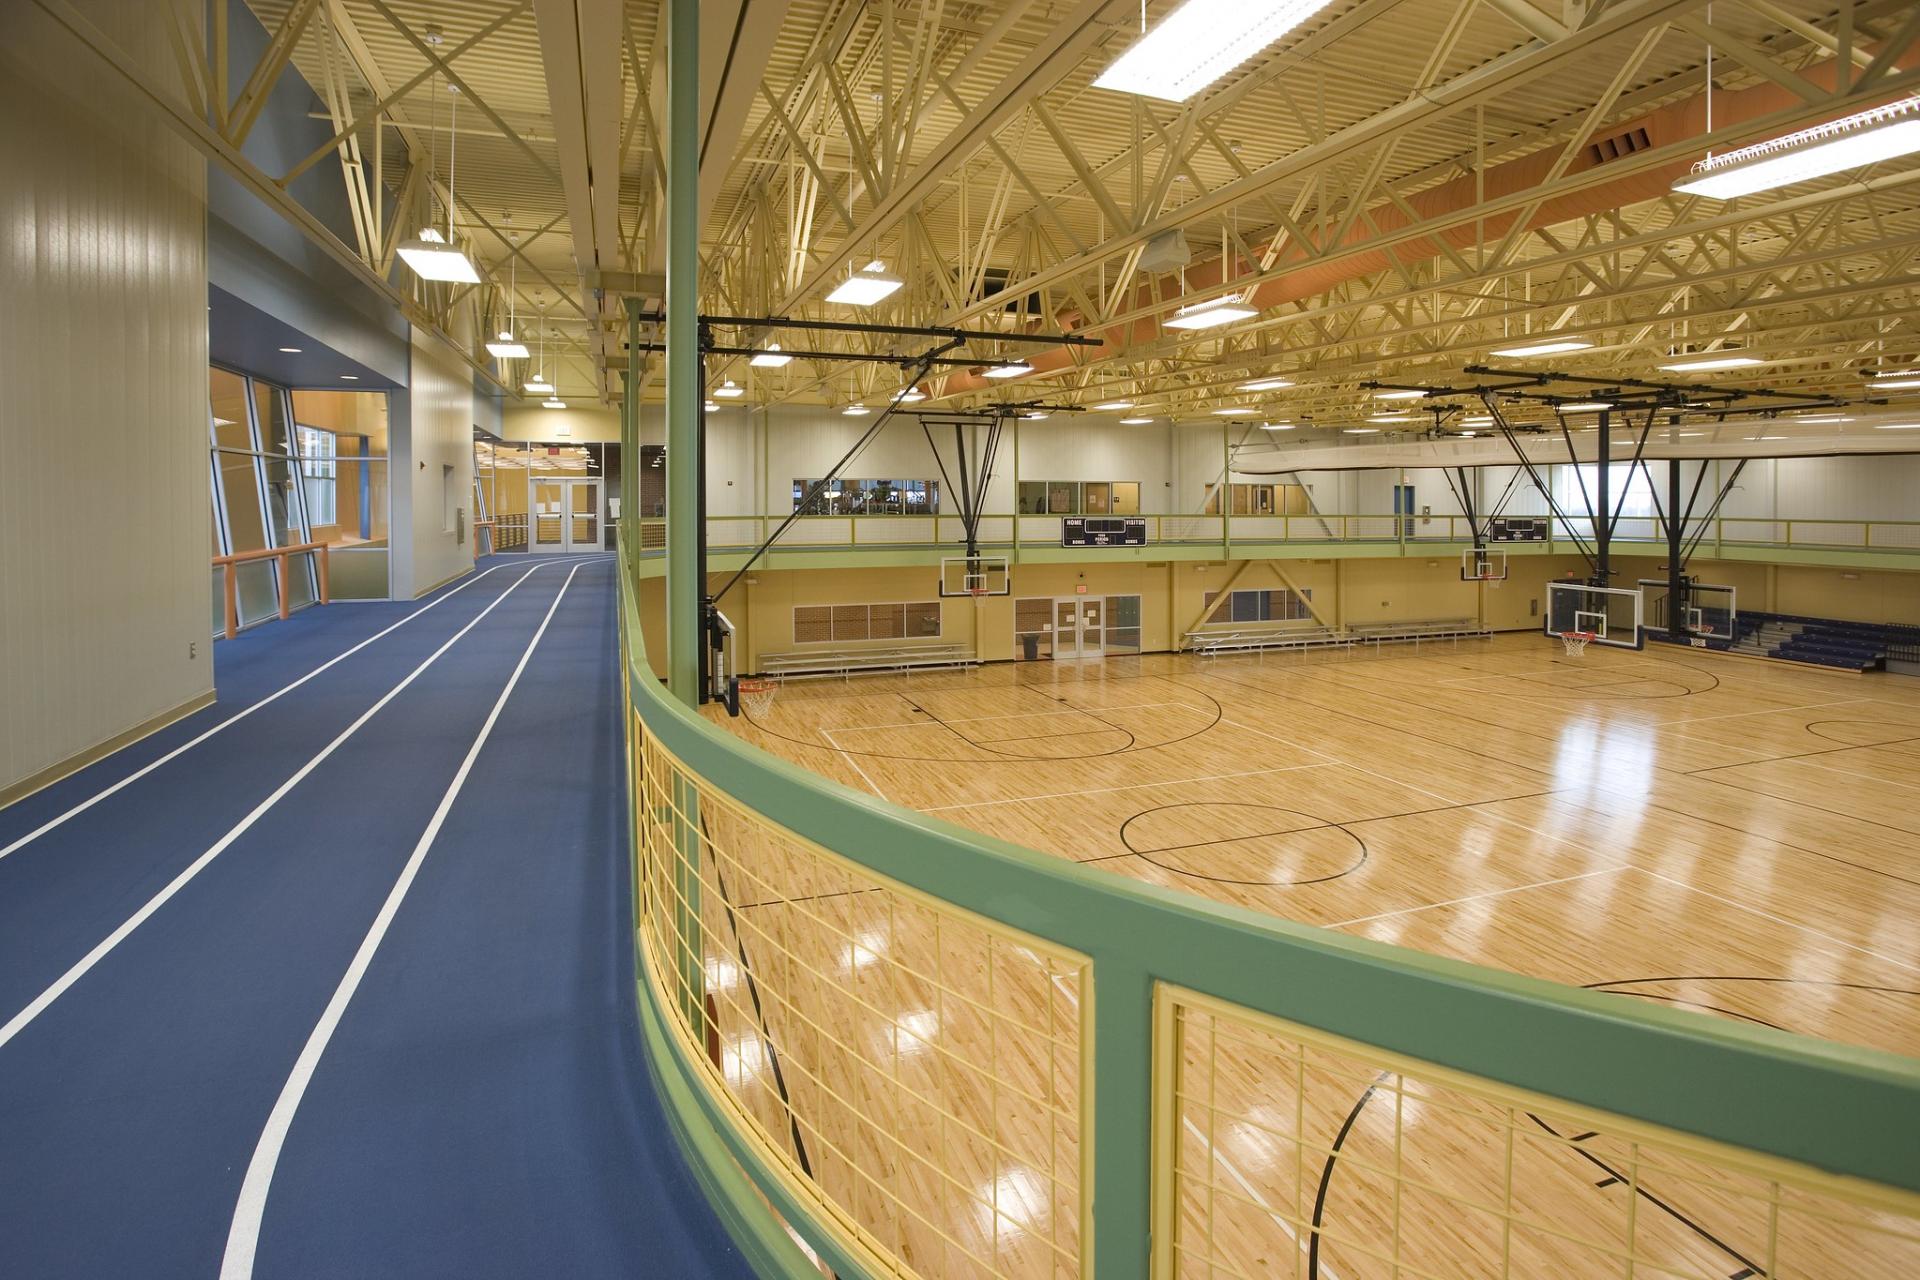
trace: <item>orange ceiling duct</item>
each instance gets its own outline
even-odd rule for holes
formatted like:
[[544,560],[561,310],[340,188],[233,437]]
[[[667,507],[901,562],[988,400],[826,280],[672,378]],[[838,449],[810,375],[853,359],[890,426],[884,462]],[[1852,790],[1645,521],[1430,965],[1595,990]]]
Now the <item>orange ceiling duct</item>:
[[[1483,235],[1493,241],[1508,233],[1520,211],[1510,211],[1382,248],[1338,252],[1287,271],[1286,258],[1306,256],[1303,245],[1287,245],[1272,274],[1251,289],[1249,305],[1263,309],[1312,297],[1353,279],[1441,256],[1443,243],[1456,250],[1470,246]],[[1601,131],[1566,166],[1568,176],[1601,167],[1620,157],[1681,143],[1705,134],[1705,95],[1698,95]],[[1662,196],[1692,167],[1689,159],[1654,166],[1545,201],[1527,218],[1527,231]],[[1521,194],[1548,179],[1565,145],[1555,144],[1484,171],[1484,199],[1490,202]],[[1715,92],[1715,125],[1723,128],[1790,109],[1801,100],[1782,87],[1769,83],[1735,91]],[[1478,202],[1476,178],[1471,173],[1405,198],[1423,221],[1470,209]],[[1341,244],[1353,245],[1387,236],[1411,223],[1408,215],[1394,203],[1371,207],[1342,237]],[[1161,334],[1160,318],[1150,315],[1093,331],[1104,343],[1125,346],[1150,342]],[[1041,374],[1067,369],[1094,356],[1095,349],[1058,347],[1022,356]],[[1189,295],[1222,283],[1222,258],[1188,267],[1184,288]],[[1161,282],[1148,281],[1132,291],[1127,310],[1146,308],[1180,288],[1172,276]],[[953,396],[995,385],[969,370],[948,375],[940,394]],[[1832,86],[1834,65],[1831,60],[1800,74],[1819,87]]]

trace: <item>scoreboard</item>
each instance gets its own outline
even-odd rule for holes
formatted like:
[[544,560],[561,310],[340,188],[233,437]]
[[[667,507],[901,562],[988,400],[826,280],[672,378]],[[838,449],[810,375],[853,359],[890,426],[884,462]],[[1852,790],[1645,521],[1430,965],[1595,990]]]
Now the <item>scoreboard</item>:
[[1140,546],[1146,543],[1147,521],[1139,517],[1065,517],[1062,523],[1062,546]]

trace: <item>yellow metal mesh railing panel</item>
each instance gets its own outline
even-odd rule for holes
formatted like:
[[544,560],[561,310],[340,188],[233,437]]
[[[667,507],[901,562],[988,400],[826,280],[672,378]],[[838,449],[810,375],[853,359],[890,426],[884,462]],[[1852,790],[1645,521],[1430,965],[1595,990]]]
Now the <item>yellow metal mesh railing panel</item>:
[[1173,1239],[1162,1253],[1162,1272],[1180,1277],[1296,1277],[1318,1280],[1478,1280],[1490,1277],[1626,1277],[1699,1280],[1840,1277],[1881,1280],[1920,1275],[1920,1199],[1544,1100],[1242,1011],[1202,997],[1162,988],[1163,1069],[1161,1130],[1170,1203],[1158,1207]]
[[879,1273],[923,1277],[1070,1277],[1082,1274],[1085,1024],[1091,973],[1086,959],[907,891],[814,846],[694,777],[634,719],[635,879],[644,965],[719,1093],[799,1194]]

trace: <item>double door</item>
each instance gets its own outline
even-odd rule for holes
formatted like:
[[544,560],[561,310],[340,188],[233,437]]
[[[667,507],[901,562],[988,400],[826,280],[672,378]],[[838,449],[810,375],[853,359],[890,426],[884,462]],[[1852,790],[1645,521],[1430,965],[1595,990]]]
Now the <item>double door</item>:
[[538,553],[588,552],[601,550],[600,479],[540,478],[531,479],[532,525],[531,550]]
[[1054,604],[1053,656],[1056,660],[1100,657],[1105,653],[1106,602],[1103,597],[1088,595],[1057,598]]

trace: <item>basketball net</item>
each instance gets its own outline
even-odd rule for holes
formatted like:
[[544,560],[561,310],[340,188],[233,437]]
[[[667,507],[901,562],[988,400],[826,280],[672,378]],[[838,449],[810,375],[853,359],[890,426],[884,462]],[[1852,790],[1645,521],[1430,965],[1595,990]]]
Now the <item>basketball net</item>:
[[1567,656],[1576,658],[1582,656],[1589,642],[1595,638],[1595,633],[1571,631],[1560,634],[1564,643]]
[[778,681],[762,677],[742,677],[737,682],[737,689],[741,706],[751,718],[759,719],[769,714],[775,702],[778,690]]

